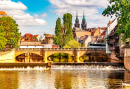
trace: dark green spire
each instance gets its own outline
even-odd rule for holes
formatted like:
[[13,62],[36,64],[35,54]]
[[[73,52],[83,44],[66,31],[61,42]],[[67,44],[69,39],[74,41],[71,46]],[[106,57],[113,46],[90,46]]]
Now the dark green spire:
[[83,11],[83,19],[81,20],[86,21],[85,16]]
[[79,21],[77,11],[76,12],[76,20],[74,21]]

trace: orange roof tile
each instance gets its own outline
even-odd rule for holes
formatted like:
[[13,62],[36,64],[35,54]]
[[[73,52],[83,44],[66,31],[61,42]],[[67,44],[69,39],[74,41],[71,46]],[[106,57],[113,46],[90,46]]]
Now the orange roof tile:
[[102,36],[104,36],[106,35],[106,31],[104,31],[100,34],[100,38]]
[[55,37],[49,34],[45,34],[45,37]]
[[79,37],[87,35],[91,35],[91,32],[87,31],[79,31],[75,32],[77,37],[78,35]]
[[100,27],[100,29],[105,30],[106,30],[107,27]]
[[110,24],[114,22],[110,21],[107,23]]
[[7,15],[4,11],[0,11],[0,15]]
[[36,37],[38,37],[38,35],[33,35]]
[[97,28],[94,34],[94,36],[98,36],[100,32],[99,28]]
[[33,34],[28,33],[24,34],[27,36],[31,36]]

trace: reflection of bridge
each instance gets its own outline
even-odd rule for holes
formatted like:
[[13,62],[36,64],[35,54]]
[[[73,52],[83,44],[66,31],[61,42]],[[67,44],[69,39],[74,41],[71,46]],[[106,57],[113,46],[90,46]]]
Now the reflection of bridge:
[[[104,55],[106,55],[107,57],[106,50],[103,48],[17,48],[19,49],[15,49],[15,58],[18,56],[22,54],[29,55],[31,53],[37,54],[37,55],[41,56],[44,62],[47,62],[48,61],[47,58],[48,57],[53,54],[58,53],[64,53],[72,55],[74,58],[74,62],[79,62],[79,58],[84,55],[87,54],[94,53],[98,53]],[[28,60],[29,60],[29,56],[25,56],[25,59]],[[28,62],[30,61],[25,61]]]

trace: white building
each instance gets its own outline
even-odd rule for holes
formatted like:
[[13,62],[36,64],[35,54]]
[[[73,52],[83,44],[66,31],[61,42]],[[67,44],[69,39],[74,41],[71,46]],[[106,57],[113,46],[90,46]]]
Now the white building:
[[[109,21],[108,26],[107,24],[106,35],[106,39],[111,33],[111,32],[115,27],[118,23],[118,21],[116,17],[113,21]],[[107,54],[111,53],[109,50],[108,45],[106,40],[106,53],[109,53]]]

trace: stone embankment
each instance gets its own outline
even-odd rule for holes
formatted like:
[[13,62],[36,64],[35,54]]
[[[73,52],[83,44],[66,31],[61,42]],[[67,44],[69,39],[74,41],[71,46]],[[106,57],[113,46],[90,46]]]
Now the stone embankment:
[[126,70],[130,71],[130,46],[126,46],[125,48],[124,46],[124,65]]
[[4,52],[0,52],[0,63],[3,62],[1,63],[6,62],[15,62],[15,55],[14,57],[15,50],[11,50],[11,51]]

